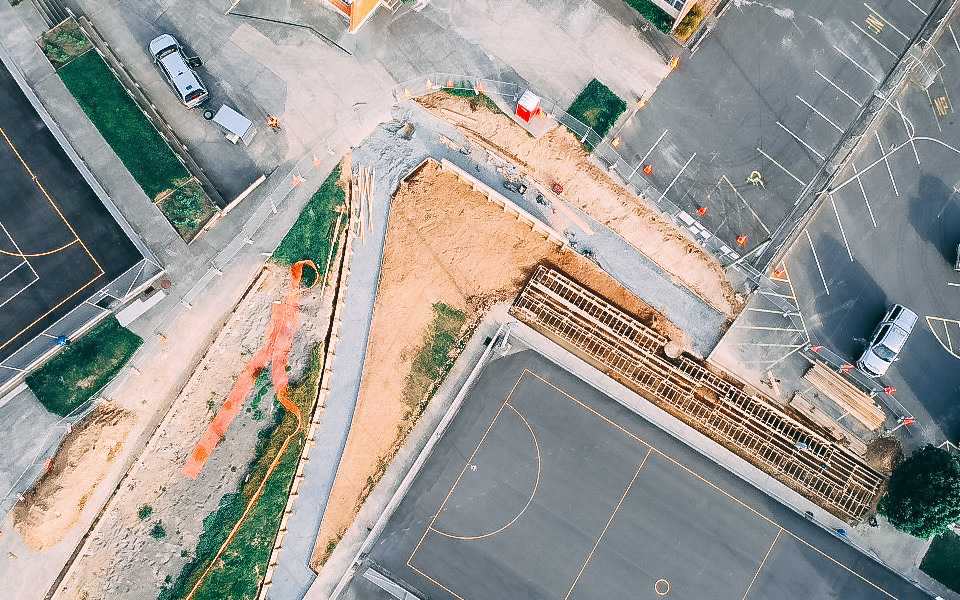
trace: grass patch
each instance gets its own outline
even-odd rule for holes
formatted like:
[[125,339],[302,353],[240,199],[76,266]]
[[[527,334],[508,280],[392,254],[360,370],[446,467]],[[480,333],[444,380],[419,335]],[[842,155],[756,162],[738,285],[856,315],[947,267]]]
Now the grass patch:
[[164,539],[166,536],[166,531],[161,522],[158,521],[154,524],[149,533],[151,537],[158,541]]
[[653,25],[663,33],[669,34],[675,21],[669,14],[649,0],[625,0],[626,3],[637,11],[642,17]]
[[263,369],[255,381],[254,395],[251,401],[245,409],[248,414],[252,414],[252,418],[257,421],[261,420],[265,417],[261,406],[262,402],[265,397],[272,393],[272,381],[269,369]]
[[153,509],[151,505],[143,504],[138,509],[137,515],[140,520],[144,520],[150,517],[153,513]]
[[619,117],[626,109],[626,103],[603,84],[596,79],[592,79],[576,98],[567,112],[594,130],[602,139]]
[[42,50],[55,69],[59,69],[77,57],[83,54],[92,48],[92,44],[80,28],[75,19],[71,18],[46,32],[40,38],[39,43]]
[[[291,443],[268,480],[262,495],[211,573],[207,577],[194,596],[195,600],[238,600],[255,598],[261,580],[264,575],[304,442],[306,432],[301,432]],[[161,590],[159,600],[176,600],[186,596],[214,557],[243,512],[248,502],[265,477],[268,468],[275,458],[284,440],[295,430],[297,420],[277,403],[275,407],[274,421],[259,433],[254,458],[248,467],[239,490],[223,497],[218,508],[204,519],[202,532],[193,558],[183,569],[173,584]],[[303,415],[311,414],[316,397],[323,358],[323,348],[318,344],[312,349],[310,364],[303,376],[288,388],[289,399],[300,407]]]
[[700,4],[694,4],[687,13],[681,20],[674,31],[676,38],[682,42],[686,42],[697,29],[700,25],[705,15]]
[[505,114],[500,108],[489,96],[484,93],[477,93],[471,89],[465,89],[461,86],[456,88],[443,88],[443,92],[451,96],[464,98],[468,100],[471,110],[475,111],[482,107],[494,113],[501,114]]
[[296,221],[287,233],[272,255],[272,260],[282,265],[288,266],[302,260],[312,260],[321,272],[317,274],[308,269],[304,271],[303,282],[307,287],[313,285],[315,277],[325,275],[326,262],[333,243],[333,231],[339,208],[345,203],[345,194],[339,183],[342,167],[338,164],[324,181],[320,188],[313,194]]
[[109,382],[122,368],[143,342],[142,338],[120,325],[115,317],[111,317],[69,345],[55,357],[37,370],[27,376],[26,382],[44,407],[56,415],[65,416],[89,399]]
[[177,186],[172,192],[165,195],[158,203],[159,208],[182,237],[188,241],[193,239],[205,223],[212,217],[216,210],[212,202],[204,191],[199,181],[194,176],[187,179],[177,180],[173,183]]
[[928,575],[953,591],[960,593],[960,537],[950,529],[935,538],[921,562],[920,569]]
[[96,52],[86,52],[58,70],[59,75],[68,89],[148,197],[159,204],[161,210],[183,237],[189,240],[215,210],[211,201],[173,152],[168,144],[140,109]]

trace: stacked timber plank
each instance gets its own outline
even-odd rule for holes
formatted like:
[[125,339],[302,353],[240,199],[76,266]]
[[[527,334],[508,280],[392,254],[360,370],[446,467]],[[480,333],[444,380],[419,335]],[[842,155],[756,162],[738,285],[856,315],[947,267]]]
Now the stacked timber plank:
[[886,417],[883,411],[875,402],[872,397],[865,393],[828,367],[821,363],[815,363],[803,377],[818,390],[840,406],[843,410],[862,424],[870,431],[877,431],[883,426]]
[[511,313],[657,405],[843,519],[856,521],[869,512],[885,478],[847,448],[822,435],[820,431],[791,417],[772,402],[750,394],[687,356],[674,360],[662,353],[667,340],[635,319],[556,271],[541,266],[518,297]]
[[813,404],[799,392],[796,392],[789,402],[789,406],[828,432],[829,436],[835,441],[845,444],[856,454],[861,457],[865,455],[867,447],[857,436],[838,423],[835,419]]
[[355,214],[357,219],[358,231],[361,242],[365,242],[365,235],[367,231],[372,231],[372,199],[374,188],[374,171],[360,164],[357,173],[353,174],[351,180],[350,201],[352,207],[354,199],[356,201]]

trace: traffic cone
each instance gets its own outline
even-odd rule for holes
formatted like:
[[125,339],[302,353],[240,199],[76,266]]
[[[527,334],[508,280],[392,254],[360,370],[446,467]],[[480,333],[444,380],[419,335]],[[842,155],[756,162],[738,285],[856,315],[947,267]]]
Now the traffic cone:
[[646,164],[645,166],[644,164],[642,171],[645,176],[651,176],[653,173],[653,169],[652,165],[648,164]]
[[883,392],[887,395],[891,396],[896,392],[896,388],[893,386],[886,386],[883,388]]
[[702,217],[706,215],[708,210],[707,207],[698,207],[696,210],[697,214]]
[[736,242],[739,246],[744,247],[748,244],[749,239],[748,236],[744,235],[741,234],[736,237]]

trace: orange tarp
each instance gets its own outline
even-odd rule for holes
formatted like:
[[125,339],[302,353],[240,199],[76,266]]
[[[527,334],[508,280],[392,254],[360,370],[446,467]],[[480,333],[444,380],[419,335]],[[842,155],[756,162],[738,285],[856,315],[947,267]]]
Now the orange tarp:
[[287,398],[287,391],[289,380],[287,372],[288,359],[298,318],[303,268],[307,266],[319,273],[313,261],[300,261],[291,266],[292,283],[290,289],[282,302],[274,304],[264,346],[250,360],[237,380],[223,405],[199,441],[183,468],[183,473],[192,479],[196,478],[220,441],[224,438],[229,426],[239,413],[245,400],[253,389],[257,377],[267,363],[271,363],[271,379],[278,400],[285,409],[295,415],[300,422],[300,409]]

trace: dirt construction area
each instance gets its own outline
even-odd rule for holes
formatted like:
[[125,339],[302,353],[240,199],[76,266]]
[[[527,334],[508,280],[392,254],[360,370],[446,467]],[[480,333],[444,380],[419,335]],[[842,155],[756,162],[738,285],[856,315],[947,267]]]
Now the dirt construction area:
[[[188,479],[182,472],[187,457],[223,402],[248,359],[261,347],[273,305],[290,285],[288,269],[269,261],[258,279],[246,293],[202,359],[140,459],[131,470],[91,536],[91,542],[58,589],[59,597],[89,600],[128,597],[156,597],[178,574],[192,556],[204,526],[204,518],[216,509],[225,495],[236,492],[254,455],[259,433],[275,421],[277,407],[268,377],[257,378],[257,386],[196,480]],[[316,287],[300,296],[302,313],[290,358],[290,376],[295,378],[306,369],[311,349],[325,334],[327,306]],[[33,505],[16,509],[27,519],[26,526],[39,519],[50,501],[40,496],[79,494],[83,488],[61,475],[58,480],[43,481],[34,496],[26,500]],[[83,455],[88,464],[101,459],[102,430],[85,424],[89,445],[99,452]],[[48,522],[32,535],[37,544],[49,543],[57,535]],[[76,502],[74,496],[59,498],[61,504]],[[91,481],[89,471],[82,476],[85,483]],[[97,414],[87,422],[97,424]],[[73,460],[69,451],[65,460]]]
[[380,280],[357,409],[320,531],[313,563],[316,569],[351,522],[366,496],[394,455],[422,409],[423,397],[410,397],[411,373],[416,370],[434,323],[437,304],[463,313],[462,326],[451,335],[464,340],[485,309],[497,301],[512,299],[538,264],[549,263],[620,305],[665,336],[679,341],[683,334],[657,312],[643,304],[586,258],[549,240],[470,187],[464,180],[430,161],[400,184],[391,206]]

